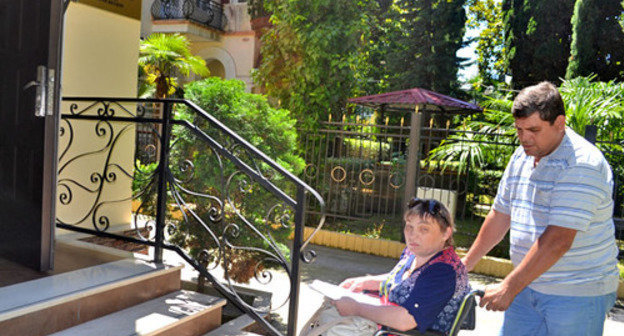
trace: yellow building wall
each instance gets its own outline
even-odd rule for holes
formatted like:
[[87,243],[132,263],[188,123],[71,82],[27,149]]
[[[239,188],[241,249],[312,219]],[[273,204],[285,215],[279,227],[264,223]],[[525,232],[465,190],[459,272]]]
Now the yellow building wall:
[[69,6],[65,20],[63,67],[63,76],[62,87],[64,96],[89,96],[136,97],[137,87],[137,66],[140,37],[140,21],[112,13],[93,7],[72,2]]
[[[118,122],[110,126],[96,121],[71,121],[71,127],[62,119],[59,141],[60,168],[58,188],[57,217],[60,222],[93,228],[93,222],[108,223],[112,226],[129,224],[131,220],[131,179],[122,170],[129,174],[133,173],[135,145],[135,127],[131,124]],[[62,86],[62,96],[67,97],[85,96],[102,97],[137,97],[137,67],[141,21],[90,6],[71,2],[65,17]],[[126,104],[122,106],[113,106],[116,116],[127,116],[123,110],[136,111],[136,104]],[[62,114],[69,114],[71,102],[62,102]],[[85,103],[79,103],[77,111],[86,107]],[[114,147],[106,146],[109,140],[115,141]],[[102,175],[108,161],[107,177]],[[95,109],[88,114],[97,114]],[[84,153],[92,153],[79,158]],[[101,189],[101,193],[91,191]],[[70,136],[74,137],[70,145]]]

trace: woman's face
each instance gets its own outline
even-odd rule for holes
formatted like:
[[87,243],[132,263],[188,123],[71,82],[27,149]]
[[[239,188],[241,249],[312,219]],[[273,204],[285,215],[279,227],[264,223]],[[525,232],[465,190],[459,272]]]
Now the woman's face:
[[446,240],[450,238],[452,231],[450,226],[443,231],[434,218],[428,216],[426,219],[416,215],[413,215],[406,218],[406,223],[404,229],[404,233],[407,246],[412,253],[420,257],[429,257],[444,249]]

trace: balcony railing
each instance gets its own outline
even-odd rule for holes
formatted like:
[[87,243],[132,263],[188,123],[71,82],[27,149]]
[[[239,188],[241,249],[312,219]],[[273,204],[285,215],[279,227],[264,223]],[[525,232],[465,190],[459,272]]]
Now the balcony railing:
[[152,16],[154,20],[187,20],[205,26],[220,30],[224,30],[225,24],[225,19],[222,4],[208,0],[155,0],[151,8]]
[[[282,334],[263,317],[270,312],[249,305],[238,294],[235,273],[245,266],[260,286],[268,286],[275,272],[285,272],[290,280],[290,289],[282,287],[273,296],[289,306],[287,335],[295,336],[299,294],[300,262],[310,262],[314,257],[314,252],[306,248],[313,235],[304,240],[304,221],[318,230],[323,226],[325,215],[313,215],[306,211],[307,200],[316,202],[319,213],[324,213],[324,201],[317,192],[194,103],[184,100],[66,97],[63,101],[59,140],[58,201],[56,224],[59,228],[146,245],[153,247],[155,262],[162,262],[164,250],[175,252],[212,283],[213,287],[241,311],[252,317],[271,335]],[[130,203],[132,203],[132,230],[121,233],[111,231],[114,224],[129,220]],[[240,264],[241,257],[250,257],[244,265]],[[288,242],[288,234],[292,234],[292,243]]]

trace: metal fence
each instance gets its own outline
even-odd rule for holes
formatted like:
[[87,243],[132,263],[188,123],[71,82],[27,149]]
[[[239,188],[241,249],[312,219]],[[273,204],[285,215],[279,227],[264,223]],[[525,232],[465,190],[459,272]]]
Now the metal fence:
[[308,183],[313,183],[328,199],[328,215],[333,219],[356,220],[377,215],[392,217],[402,214],[403,209],[402,191],[405,179],[401,157],[392,157],[393,153],[400,153],[405,150],[406,141],[409,136],[409,128],[404,125],[397,126],[381,125],[365,125],[360,123],[338,122],[322,122],[322,128],[315,132],[303,132],[304,156],[306,163],[304,178]]
[[[374,231],[381,226],[394,226],[394,232],[401,232],[405,198],[407,160],[410,144],[409,137],[410,131],[409,122],[401,121],[399,125],[373,124],[365,120],[350,122],[343,120],[322,122],[318,130],[301,132],[304,157],[306,162],[303,179],[321,193],[327,204],[327,227],[331,229],[364,232]],[[449,128],[449,123],[432,117],[420,130],[415,192],[416,197],[435,198],[446,204],[455,219],[457,228],[456,241],[459,246],[470,246],[493,202],[499,182],[510,156],[518,145],[514,134],[503,130],[495,130],[485,133]],[[595,142],[614,168],[615,182],[614,196],[616,207],[615,212],[616,230],[620,251],[624,250],[624,209],[621,204],[624,199],[624,187],[621,180],[624,175],[624,155],[620,141],[615,139]],[[493,251],[493,255],[508,256],[508,239],[504,239]],[[440,157],[453,158],[444,160]]]

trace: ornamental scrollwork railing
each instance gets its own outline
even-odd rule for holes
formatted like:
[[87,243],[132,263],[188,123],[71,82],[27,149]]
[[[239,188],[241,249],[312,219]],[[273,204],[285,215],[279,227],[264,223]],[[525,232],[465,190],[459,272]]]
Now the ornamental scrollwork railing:
[[224,31],[225,19],[223,5],[214,1],[208,0],[155,0],[151,7],[151,13],[154,20],[187,20],[209,27]]
[[268,312],[245,302],[236,291],[236,284],[250,279],[260,286],[271,282],[274,272],[286,272],[291,286],[287,295],[273,294],[289,305],[287,335],[295,335],[298,304],[300,262],[311,262],[315,252],[305,249],[312,236],[304,241],[303,232],[305,220],[316,223],[316,232],[322,227],[325,216],[306,213],[306,203],[316,202],[319,213],[324,214],[324,201],[317,192],[195,104],[185,100],[102,98],[63,98],[59,146],[57,227],[151,246],[155,262],[162,262],[164,250],[175,252],[191,265],[225,297],[243,312],[250,315],[271,334],[281,335],[279,330],[263,318]]

